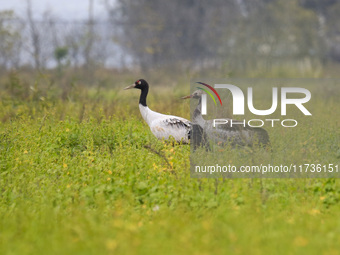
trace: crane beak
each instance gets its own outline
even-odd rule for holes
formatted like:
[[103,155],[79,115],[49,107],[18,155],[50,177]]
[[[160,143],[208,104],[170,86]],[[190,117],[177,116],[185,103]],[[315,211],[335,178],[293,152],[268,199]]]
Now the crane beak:
[[182,97],[182,99],[187,99],[192,97],[192,95],[190,95]]
[[135,88],[135,84],[133,84],[129,86],[124,88],[124,90],[126,90],[130,89]]

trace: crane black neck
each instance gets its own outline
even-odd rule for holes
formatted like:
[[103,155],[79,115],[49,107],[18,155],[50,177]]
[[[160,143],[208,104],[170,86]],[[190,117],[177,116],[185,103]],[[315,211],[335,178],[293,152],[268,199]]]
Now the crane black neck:
[[147,86],[142,88],[141,87],[141,92],[139,102],[139,104],[144,105],[142,106],[147,107],[146,99],[148,94],[149,87]]

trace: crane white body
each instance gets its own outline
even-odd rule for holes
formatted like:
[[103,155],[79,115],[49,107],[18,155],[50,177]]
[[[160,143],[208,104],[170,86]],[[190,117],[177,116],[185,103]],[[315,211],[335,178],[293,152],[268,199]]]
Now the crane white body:
[[177,142],[188,143],[189,141],[190,123],[191,122],[183,118],[171,115],[167,115],[163,114],[153,111],[146,106],[139,104],[140,113],[150,128],[151,132],[159,139],[170,139],[172,136]]

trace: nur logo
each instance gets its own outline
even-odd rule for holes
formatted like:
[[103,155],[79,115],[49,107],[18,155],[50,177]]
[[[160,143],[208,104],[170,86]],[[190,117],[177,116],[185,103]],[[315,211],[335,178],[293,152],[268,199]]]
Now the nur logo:
[[[255,109],[253,102],[253,91],[252,87],[247,87],[247,100],[245,100],[245,96],[242,90],[237,86],[230,84],[215,84],[214,87],[202,82],[195,82],[197,83],[206,87],[207,88],[196,87],[206,93],[201,95],[201,111],[202,115],[207,115],[207,93],[212,99],[217,107],[217,103],[211,91],[217,96],[222,107],[222,101],[219,95],[215,89],[227,89],[233,98],[233,115],[245,115],[245,101],[247,101],[248,110],[253,114],[259,116],[266,116],[274,113],[278,107],[279,101],[281,104],[281,116],[287,115],[287,105],[294,105],[306,116],[310,116],[312,115],[303,104],[307,103],[311,99],[311,95],[310,91],[304,88],[294,87],[281,87],[279,92],[279,88],[275,87],[272,88],[272,106],[268,109]],[[247,123],[251,127],[262,127],[265,122],[270,122],[273,128],[276,121],[280,121],[283,127],[295,127],[299,123],[294,119],[285,119],[281,121],[280,119],[265,119],[264,121],[260,119],[250,119]],[[213,126],[227,123],[234,120],[226,119],[213,119]],[[243,124],[244,128],[246,126],[246,120],[245,120],[235,122],[234,124]],[[292,98],[292,94],[299,94],[299,98]],[[293,125],[288,125],[287,122],[293,122]],[[254,122],[261,123],[258,125],[253,125]]]
[[[287,115],[286,109],[288,104],[294,105],[305,115],[313,115],[302,105],[307,102],[311,99],[311,95],[310,91],[304,88],[290,87],[281,87],[281,115]],[[222,102],[219,95],[215,89],[216,88],[223,89],[227,89],[230,91],[233,98],[233,115],[244,115],[245,98],[243,93],[241,89],[235,85],[227,84],[215,84],[215,88],[211,86],[205,83],[199,82],[195,82],[205,86],[215,93],[219,100],[222,107]],[[248,101],[247,99],[248,108],[250,112],[256,115],[269,115],[275,112],[277,108],[278,104],[278,88],[273,86],[272,91],[272,105],[269,109],[263,110],[259,110],[254,108],[253,101],[253,89],[250,87],[248,87],[247,91]],[[206,95],[202,94],[202,115],[207,115],[207,106]],[[306,97],[300,98],[288,98],[287,95],[291,93],[302,94]],[[206,89],[198,87],[197,88],[202,90],[211,96],[216,105],[216,101],[211,93]]]

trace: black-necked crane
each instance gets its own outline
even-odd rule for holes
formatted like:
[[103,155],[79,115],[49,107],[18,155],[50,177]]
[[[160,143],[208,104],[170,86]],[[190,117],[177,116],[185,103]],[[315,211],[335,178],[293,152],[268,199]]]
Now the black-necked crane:
[[147,105],[147,97],[149,90],[149,84],[143,79],[139,79],[133,84],[123,89],[125,90],[134,88],[141,90],[139,101],[139,106],[140,112],[143,118],[146,122],[150,128],[151,132],[159,139],[169,139],[172,137],[177,141],[175,142],[189,143],[191,127],[191,124],[189,120],[180,117],[169,115],[162,114],[151,110]]
[[[192,120],[192,124],[198,125],[203,131],[205,137],[217,144],[228,145],[226,144],[245,146],[251,146],[256,143],[260,145],[265,145],[269,144],[269,137],[267,131],[261,128],[251,127],[247,125],[238,125],[230,126],[230,121],[226,124],[213,126],[213,120],[205,120],[202,115],[201,110],[201,97],[205,92],[201,90],[197,90],[190,95],[182,98],[184,99],[191,98],[198,99],[198,104],[193,113]],[[233,120],[234,123],[238,121]]]

